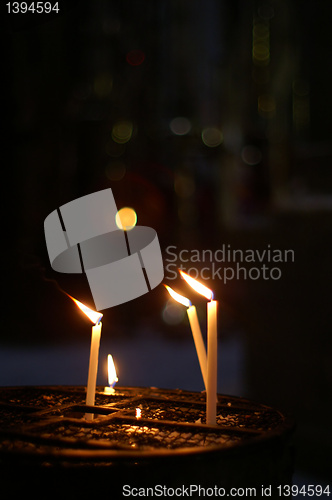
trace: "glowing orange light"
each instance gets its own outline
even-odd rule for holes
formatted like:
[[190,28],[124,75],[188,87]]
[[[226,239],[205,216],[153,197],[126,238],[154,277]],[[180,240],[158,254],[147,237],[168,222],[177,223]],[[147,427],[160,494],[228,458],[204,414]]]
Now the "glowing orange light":
[[103,316],[104,315],[99,312],[95,311],[89,308],[85,305],[76,299],[68,295],[82,311],[95,325],[98,324]]
[[178,302],[182,304],[187,307],[190,307],[191,305],[191,304],[190,300],[174,291],[173,289],[166,285],[164,285],[167,290],[172,297],[174,299]]
[[113,358],[111,354],[109,354],[108,357],[108,378],[109,386],[112,387],[114,386],[117,381],[118,383],[118,379],[114,363]]
[[140,408],[136,408],[136,418],[139,419],[141,418],[141,410]]
[[129,230],[133,229],[137,222],[137,215],[134,209],[133,209],[129,207],[124,207],[118,211],[115,218],[116,224],[119,229],[128,231]]
[[197,292],[205,297],[209,300],[213,300],[213,294],[212,290],[211,290],[193,278],[189,275],[185,273],[181,270],[179,270],[180,273],[184,280]]

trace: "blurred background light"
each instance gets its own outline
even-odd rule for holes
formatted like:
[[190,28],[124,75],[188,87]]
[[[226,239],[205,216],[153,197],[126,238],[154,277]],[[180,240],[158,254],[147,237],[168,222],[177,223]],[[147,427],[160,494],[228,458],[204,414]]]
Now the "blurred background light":
[[241,157],[244,162],[249,165],[255,165],[259,163],[262,159],[262,154],[260,150],[255,146],[251,145],[247,145],[242,149],[241,153]]
[[123,144],[127,142],[131,139],[133,130],[133,123],[129,121],[119,121],[113,126],[112,133],[112,139],[116,142],[120,144]]
[[276,105],[275,100],[273,96],[267,94],[263,94],[258,97],[258,111],[261,116],[265,118],[270,118],[275,115]]
[[207,127],[209,128],[205,128],[202,132],[202,140],[205,145],[209,147],[216,147],[222,144],[223,140],[223,136],[222,132],[218,128],[212,127]]
[[175,303],[173,300],[169,300],[166,304],[162,312],[162,317],[165,323],[169,325],[175,325],[180,324],[183,320],[185,315],[186,309],[183,305]]
[[143,51],[139,49],[135,49],[130,51],[126,54],[126,62],[132,66],[137,66],[141,65],[144,61],[145,59],[145,55]]
[[269,24],[267,21],[259,20],[254,19],[253,27],[252,48],[252,53],[253,63],[257,65],[268,65],[270,58],[270,33]]
[[189,119],[185,117],[177,117],[173,119],[172,119],[169,126],[170,126],[171,131],[176,135],[185,135],[189,133],[192,127],[191,123]]
[[129,207],[124,207],[118,211],[115,218],[116,222],[117,225],[119,229],[130,230],[136,225],[137,221],[137,215],[134,209],[133,209]]

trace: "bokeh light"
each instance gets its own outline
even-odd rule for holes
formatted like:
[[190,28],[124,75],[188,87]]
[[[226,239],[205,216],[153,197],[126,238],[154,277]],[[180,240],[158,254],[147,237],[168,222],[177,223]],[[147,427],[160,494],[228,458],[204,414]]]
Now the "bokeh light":
[[116,142],[120,144],[123,144],[127,142],[131,139],[133,130],[133,123],[129,121],[119,121],[113,126],[112,133],[112,139]]
[[205,145],[209,147],[216,147],[223,143],[223,136],[222,132],[218,128],[212,127],[207,127],[209,128],[205,128],[202,132],[202,140]]
[[162,317],[165,323],[169,325],[175,325],[180,324],[183,320],[185,315],[186,309],[183,305],[175,303],[174,300],[169,300],[164,308],[162,313]]
[[191,123],[189,119],[185,117],[177,117],[173,119],[172,119],[169,126],[170,126],[171,131],[176,135],[185,135],[189,133],[191,129]]
[[130,230],[134,228],[137,222],[137,215],[135,211],[135,210],[129,207],[124,207],[118,211],[115,218],[117,227],[122,230],[126,230],[126,231]]
[[137,66],[141,65],[144,61],[145,59],[145,55],[143,51],[139,49],[135,49],[130,51],[126,54],[126,62],[132,66]]
[[270,58],[270,30],[268,21],[260,20],[254,20],[253,28],[252,49],[252,57],[254,65],[265,65],[269,64]]
[[276,105],[275,100],[273,96],[267,94],[263,94],[258,97],[258,111],[261,116],[265,118],[270,118],[275,115]]
[[249,165],[255,165],[259,163],[262,159],[262,154],[260,150],[255,146],[251,145],[247,145],[242,149],[241,153],[241,157],[244,162]]

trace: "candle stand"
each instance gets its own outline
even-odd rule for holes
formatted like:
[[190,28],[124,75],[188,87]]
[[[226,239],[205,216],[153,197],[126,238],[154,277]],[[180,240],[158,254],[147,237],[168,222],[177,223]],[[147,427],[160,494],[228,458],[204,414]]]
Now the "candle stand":
[[[167,484],[171,486],[197,484],[208,487],[216,485],[220,487],[253,486],[291,484],[293,460],[292,441],[294,421],[277,410],[249,400],[230,396],[218,395],[217,426],[205,425],[206,411],[206,394],[179,390],[168,390],[149,388],[116,387],[113,395],[104,394],[104,388],[97,387],[95,405],[91,407],[85,405],[86,392],[84,387],[0,387],[0,466],[13,466],[17,472],[28,469],[36,471],[53,469],[68,472],[79,469],[88,475],[89,469],[113,485],[123,477],[122,484],[149,486]],[[92,421],[84,417],[89,410],[95,415]],[[136,408],[141,409],[141,417],[137,418]]]

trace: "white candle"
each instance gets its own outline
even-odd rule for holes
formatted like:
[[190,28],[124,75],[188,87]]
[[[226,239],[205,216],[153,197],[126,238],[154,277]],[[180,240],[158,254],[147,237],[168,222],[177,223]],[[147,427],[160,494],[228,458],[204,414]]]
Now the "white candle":
[[191,305],[187,310],[187,313],[189,320],[192,333],[197,354],[204,383],[205,388],[207,391],[207,358],[206,351],[199,323],[197,314],[196,307]]
[[208,288],[187,274],[180,270],[180,274],[191,287],[200,294],[206,297],[209,301],[207,305],[207,387],[206,412],[206,423],[209,425],[216,425],[217,401],[217,302],[213,298],[213,292]]
[[207,328],[208,332],[207,334],[208,338],[207,363],[207,389],[206,412],[206,423],[209,425],[216,425],[217,401],[217,301],[211,300],[207,305],[208,324]]
[[[102,324],[101,319],[104,315],[100,313],[89,308],[85,305],[76,299],[67,294],[84,313],[94,324],[92,328],[91,344],[90,349],[90,355],[88,376],[87,389],[86,401],[86,405],[90,406],[94,406],[95,399],[96,385],[97,373],[98,367],[99,349]],[[84,417],[88,420],[92,420],[94,416],[92,413],[86,413]]]
[[191,303],[189,299],[181,295],[176,292],[171,288],[165,284],[165,286],[171,296],[178,302],[182,304],[187,307],[187,313],[192,333],[197,354],[206,391],[207,389],[207,360],[206,351],[199,323],[197,314],[196,307],[191,305]]
[[[99,349],[101,333],[102,324],[103,323],[99,322],[92,327],[92,335],[91,340],[90,355],[88,377],[87,387],[86,404],[88,406],[94,406],[95,400],[95,396],[97,375],[98,367]],[[85,418],[88,420],[92,420],[94,415],[90,413],[86,413]]]

